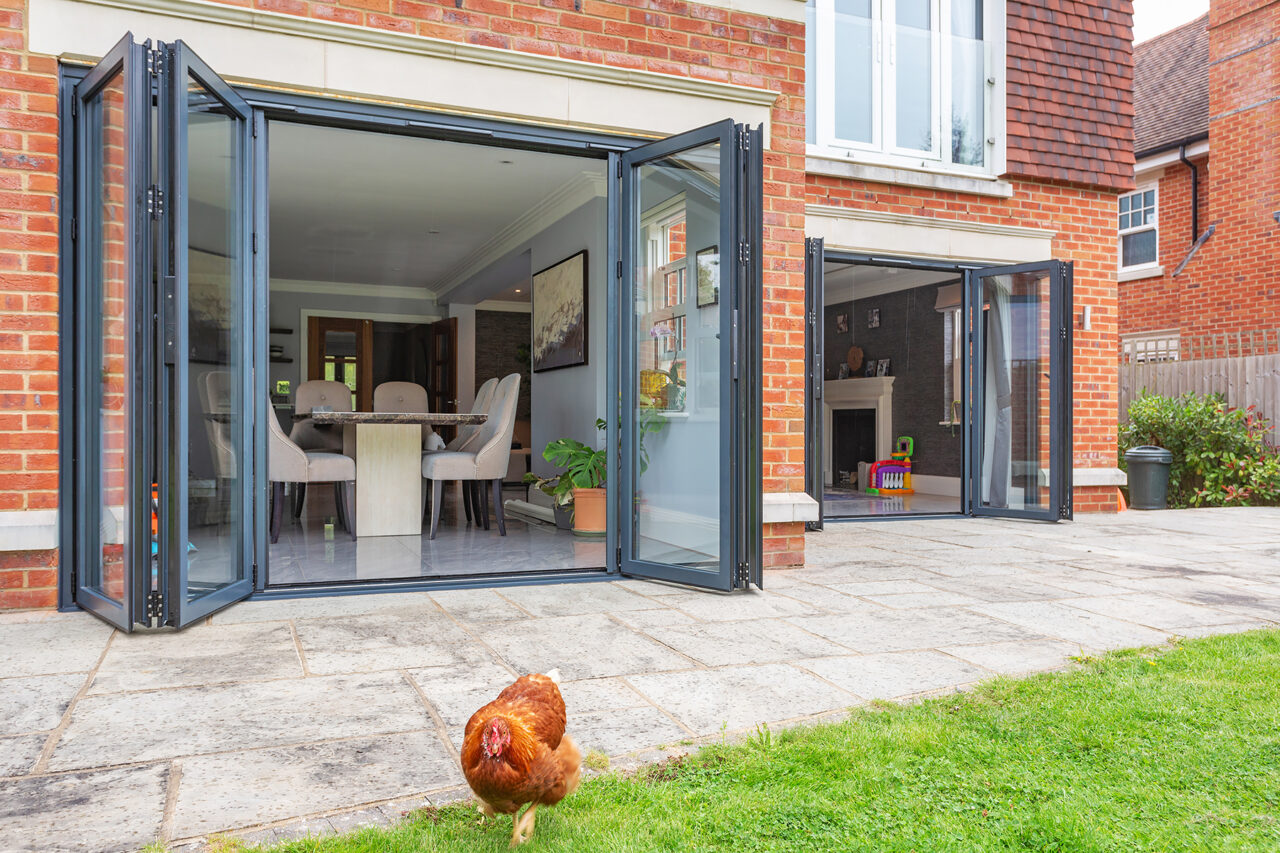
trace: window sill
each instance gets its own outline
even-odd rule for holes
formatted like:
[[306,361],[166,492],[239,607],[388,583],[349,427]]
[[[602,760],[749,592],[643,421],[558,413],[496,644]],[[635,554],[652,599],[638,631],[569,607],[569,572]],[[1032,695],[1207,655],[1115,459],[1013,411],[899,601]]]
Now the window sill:
[[806,156],[806,173],[878,183],[894,184],[989,196],[1008,198],[1013,195],[1013,185],[997,178],[950,170],[943,167],[912,169],[902,167],[860,162],[851,158],[833,156],[828,153],[818,153],[811,146]]
[[1155,265],[1119,270],[1117,278],[1117,282],[1125,282],[1151,278],[1162,277],[1164,274],[1164,269],[1162,265]]

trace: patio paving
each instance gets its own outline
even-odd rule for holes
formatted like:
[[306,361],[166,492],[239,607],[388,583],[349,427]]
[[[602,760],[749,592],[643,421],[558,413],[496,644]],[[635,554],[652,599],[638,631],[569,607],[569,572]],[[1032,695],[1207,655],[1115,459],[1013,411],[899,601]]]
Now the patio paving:
[[1280,614],[1280,509],[1209,510],[1085,517],[1058,526],[977,518],[834,525],[808,536],[807,568],[766,574],[766,591],[724,596],[642,581],[244,602],[187,631],[119,635],[89,615],[33,612],[0,616],[0,850],[133,850],[157,840],[197,848],[214,832],[267,841],[391,821],[410,808],[467,796],[456,756],[467,717],[520,673],[560,666],[572,732],[584,750],[600,750],[620,767],[735,732],[833,718],[871,700],[909,698],[960,689],[999,674],[1023,674],[1068,666],[1080,653],[1277,625]]

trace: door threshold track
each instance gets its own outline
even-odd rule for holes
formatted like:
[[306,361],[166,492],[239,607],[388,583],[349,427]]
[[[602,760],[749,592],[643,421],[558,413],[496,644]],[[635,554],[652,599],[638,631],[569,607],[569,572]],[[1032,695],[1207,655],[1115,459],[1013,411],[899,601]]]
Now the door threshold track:
[[520,586],[556,583],[575,583],[619,580],[622,576],[603,568],[566,570],[541,570],[493,575],[452,576],[433,579],[426,578],[372,581],[325,582],[271,586],[255,593],[247,600],[263,600],[409,591],[423,591]]

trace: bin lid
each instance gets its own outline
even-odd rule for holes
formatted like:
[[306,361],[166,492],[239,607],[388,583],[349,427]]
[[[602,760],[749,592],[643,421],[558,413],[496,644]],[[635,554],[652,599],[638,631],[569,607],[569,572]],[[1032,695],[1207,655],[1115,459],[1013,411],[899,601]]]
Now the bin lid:
[[1124,453],[1126,461],[1154,462],[1171,464],[1173,460],[1172,454],[1169,450],[1156,446],[1144,445],[1131,448]]

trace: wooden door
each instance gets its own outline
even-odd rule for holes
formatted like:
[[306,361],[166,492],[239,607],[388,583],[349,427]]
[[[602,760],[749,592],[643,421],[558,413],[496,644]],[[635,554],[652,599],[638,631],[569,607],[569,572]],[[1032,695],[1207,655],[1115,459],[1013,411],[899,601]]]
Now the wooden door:
[[[456,412],[458,404],[457,357],[458,333],[456,317],[433,322],[428,328],[428,390],[431,412]],[[444,427],[439,429],[448,439],[456,430],[451,427]]]
[[339,380],[353,387],[355,411],[371,411],[373,387],[372,368],[372,321],[352,318],[324,317],[309,317],[308,330],[308,380]]

